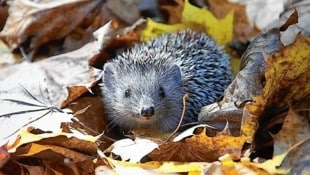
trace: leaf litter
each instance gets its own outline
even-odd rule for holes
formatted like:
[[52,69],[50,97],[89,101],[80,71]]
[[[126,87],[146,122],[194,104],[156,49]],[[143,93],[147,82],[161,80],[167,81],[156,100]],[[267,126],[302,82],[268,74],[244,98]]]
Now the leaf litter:
[[[60,129],[60,122],[69,122],[73,116],[60,110],[61,107],[74,100],[90,89],[100,78],[101,71],[88,65],[88,59],[96,56],[111,38],[111,33],[110,22],[105,26],[98,30],[99,33],[95,41],[86,45],[80,49],[69,53],[52,57],[48,59],[32,63],[24,62],[15,66],[6,68],[1,70],[0,94],[1,118],[3,126],[1,129],[1,140],[6,141],[10,135],[16,136],[16,132],[22,127],[32,126],[38,129],[49,131],[56,131]],[[74,96],[69,96],[67,89],[81,85],[84,89]],[[50,125],[51,121],[55,124]],[[19,80],[17,84],[15,80]],[[7,127],[12,127],[11,129]]]
[[[144,174],[185,173],[200,173],[241,174],[245,173],[256,174],[280,174],[288,171],[282,171],[276,168],[282,163],[283,169],[290,169],[293,165],[288,162],[298,159],[293,154],[300,153],[308,148],[308,139],[300,141],[292,147],[287,145],[284,149],[292,148],[280,158],[276,155],[265,165],[251,161],[248,155],[243,153],[254,151],[245,147],[245,143],[255,145],[258,134],[257,126],[261,126],[264,118],[269,119],[270,115],[265,115],[269,110],[268,105],[276,103],[276,108],[290,105],[289,115],[297,114],[300,108],[296,108],[296,103],[300,101],[307,105],[307,100],[303,100],[309,89],[307,83],[304,89],[299,89],[297,85],[304,83],[302,76],[297,76],[294,80],[295,86],[291,86],[287,96],[280,98],[278,88],[287,86],[273,86],[272,83],[285,82],[296,75],[294,71],[298,67],[299,73],[307,72],[307,52],[303,52],[309,43],[308,39],[299,35],[294,43],[284,49],[277,50],[282,47],[279,43],[279,33],[272,30],[265,36],[258,36],[252,47],[248,48],[241,62],[241,69],[231,86],[225,93],[224,99],[210,108],[211,113],[201,112],[200,117],[202,123],[207,123],[208,115],[214,115],[213,124],[204,128],[196,127],[180,138],[176,142],[168,141],[160,145],[153,144],[153,152],[139,152],[150,140],[145,140],[138,148],[128,149],[124,154],[131,155],[133,159],[126,157],[122,159],[138,162],[147,161],[143,163],[135,163],[120,161],[102,154],[100,150],[111,151],[105,146],[100,148],[100,135],[93,137],[73,128],[69,128],[71,134],[65,133],[62,129],[51,133],[33,133],[21,129],[21,139],[27,139],[16,144],[16,153],[11,153],[11,158],[7,163],[6,150],[0,152],[3,157],[0,161],[6,163],[0,171],[12,172],[12,167],[18,167],[14,173],[24,174],[26,170],[34,174],[43,173],[41,167],[46,167],[45,172],[70,173],[74,174],[94,172],[99,173],[106,167],[114,169],[113,173],[126,174],[140,172]],[[96,84],[100,76],[100,71],[89,67],[87,62],[91,59],[97,59],[109,42],[96,46],[90,44],[79,51],[53,57],[34,63],[23,63],[19,65],[40,65],[34,71],[47,73],[44,77],[52,77],[51,80],[37,81],[42,85],[34,85],[32,89],[30,78],[25,75],[19,85],[12,81],[10,86],[14,87],[17,93],[8,88],[0,94],[2,100],[0,104],[9,103],[19,105],[15,108],[7,109],[5,114],[12,114],[29,110],[56,111],[53,113],[64,113],[61,108],[75,103],[76,99]],[[172,26],[161,24],[156,24],[149,20],[146,31],[151,28],[159,27],[159,31],[166,31],[184,25],[180,24]],[[273,128],[273,124],[283,123],[283,114],[280,109],[273,117],[267,129]],[[6,75],[13,75],[21,68],[12,66],[11,68],[3,70],[7,74],[0,74],[0,80],[6,80],[10,78]],[[292,170],[295,172],[302,172],[306,167],[307,156],[303,156],[299,167]],[[75,71],[67,69],[82,64],[82,68],[77,69],[76,75],[84,71],[83,78],[68,75]],[[298,61],[290,60],[279,63],[283,55],[296,55]],[[288,73],[284,78],[280,76],[274,77],[272,71],[275,68]],[[37,158],[43,162],[35,167],[22,163],[26,160],[35,162]],[[186,0],[185,8],[198,12],[206,9],[195,9]],[[209,137],[207,130],[216,127],[218,134]],[[109,33],[104,40],[117,40],[116,35]],[[275,146],[282,142],[280,136],[274,135]],[[309,126],[305,125],[300,129],[307,135]],[[124,145],[120,146],[114,145],[113,149],[124,151]],[[61,82],[53,90],[45,87],[55,85],[55,82]],[[39,126],[40,130],[47,131],[46,123]],[[224,43],[230,42],[233,36],[220,41]],[[127,139],[127,142],[133,143],[141,141]],[[78,81],[67,82],[67,77]],[[24,69],[26,75],[33,69]],[[266,60],[266,67],[259,67],[260,62],[264,65]],[[77,62],[69,62],[75,58],[79,58]],[[36,73],[32,73],[30,77],[38,77]],[[13,92],[18,98],[9,96]],[[50,71],[52,67],[58,70],[54,72]],[[221,21],[213,17],[216,23]],[[29,131],[34,131],[32,127],[28,127]],[[223,109],[229,110],[222,112],[217,112]],[[60,129],[61,120],[57,125]],[[228,26],[227,31],[233,31]],[[209,30],[217,31],[215,27]],[[253,76],[258,78],[253,82]],[[69,94],[65,89],[69,88]],[[28,90],[30,97],[26,95]],[[228,18],[233,19],[231,14]],[[20,147],[23,143],[26,146]],[[99,155],[100,159],[95,158]],[[60,62],[65,65],[58,64]],[[47,119],[51,121],[55,119]]]

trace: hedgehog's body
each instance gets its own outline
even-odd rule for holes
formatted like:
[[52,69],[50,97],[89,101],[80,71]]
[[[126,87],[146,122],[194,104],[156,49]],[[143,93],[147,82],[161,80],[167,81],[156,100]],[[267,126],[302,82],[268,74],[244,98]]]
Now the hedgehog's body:
[[183,123],[196,121],[201,107],[216,101],[219,96],[224,92],[231,80],[231,73],[228,56],[216,45],[214,41],[204,34],[198,33],[188,30],[170,34],[166,34],[156,39],[154,39],[144,44],[136,45],[129,51],[123,53],[110,62],[105,64],[104,68],[103,83],[103,98],[108,114],[109,120],[114,124],[125,130],[140,128],[151,128],[158,129],[162,131],[171,131],[175,129],[181,117],[183,108],[182,101],[182,97],[186,92],[189,96],[187,101],[185,117]]

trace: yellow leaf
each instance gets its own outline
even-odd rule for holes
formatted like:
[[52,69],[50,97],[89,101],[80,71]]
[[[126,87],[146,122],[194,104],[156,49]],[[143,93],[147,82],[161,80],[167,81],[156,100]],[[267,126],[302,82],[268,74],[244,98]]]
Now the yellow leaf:
[[232,40],[233,36],[233,23],[234,13],[232,10],[224,19],[218,19],[209,11],[205,9],[201,9],[194,6],[190,4],[188,0],[186,0],[185,3],[182,15],[182,23],[170,25],[166,24],[157,23],[149,19],[148,18],[147,26],[141,33],[142,37],[144,41],[148,40],[153,37],[156,37],[163,33],[167,33],[177,31],[177,30],[189,28],[207,33],[213,37],[218,44],[222,45],[226,44]]
[[249,137],[243,136],[237,137],[222,135],[215,137],[209,137],[206,135],[206,131],[202,131],[201,133],[177,142],[168,142],[164,144],[160,145],[159,149],[154,151],[149,154],[149,156],[152,160],[169,161],[185,161],[189,162],[196,161],[207,161],[209,162],[218,160],[219,157],[224,155],[229,154],[232,159],[236,160],[240,159],[241,155],[241,151],[244,143],[249,139]]
[[25,128],[21,128],[19,132],[19,135],[18,139],[14,140],[11,141],[8,145],[9,152],[13,153],[14,152],[15,152],[17,148],[27,143],[30,143],[42,140],[43,139],[49,138],[53,138],[59,136],[65,136],[68,138],[74,137],[82,140],[92,142],[94,143],[100,136],[100,135],[96,137],[94,136],[83,134],[78,132],[74,132],[74,130],[73,129],[73,133],[68,133],[62,132],[60,129],[57,133],[56,131],[51,133],[34,134],[30,132]]
[[171,162],[173,161],[167,162],[162,162],[154,161],[143,163],[134,163],[122,161],[114,160],[108,157],[105,157],[105,158],[117,173],[122,174],[131,174],[128,172],[133,172],[136,174],[146,174],[153,173],[157,174],[176,173],[181,173],[186,172],[190,174],[201,174],[202,170],[207,167],[211,167],[212,163],[202,162]]
[[145,41],[150,40],[148,39],[154,38],[159,36],[163,33],[169,33],[174,32],[180,29],[185,29],[188,27],[184,24],[177,24],[171,25],[159,23],[157,23],[154,21],[150,19],[148,19],[147,22],[147,27],[141,32],[142,38]]
[[310,94],[310,73],[310,63],[309,59],[310,51],[310,37],[305,38],[299,35],[295,41],[295,42],[287,46],[286,46],[277,53],[267,60],[267,67],[265,72],[266,82],[261,96],[254,98],[255,104],[247,106],[247,110],[251,113],[258,116],[262,115],[265,109],[271,106],[276,106],[280,108],[286,105],[290,105],[297,101],[298,101]]
[[205,32],[212,36],[216,41],[219,44],[223,45],[231,41],[233,37],[233,22],[234,12],[232,11],[223,19],[217,19],[211,12],[207,10],[202,8],[198,8],[190,4],[188,0],[186,0],[185,3],[184,9],[182,15],[183,19],[183,23],[188,24],[188,26],[192,26],[195,27],[195,25],[199,25],[203,26]]
[[265,170],[271,174],[286,174],[290,171],[289,170],[277,169],[277,168],[281,163],[286,156],[287,154],[287,152],[284,153],[273,157],[273,159],[265,161],[264,163],[260,164],[256,164],[256,166],[261,168]]

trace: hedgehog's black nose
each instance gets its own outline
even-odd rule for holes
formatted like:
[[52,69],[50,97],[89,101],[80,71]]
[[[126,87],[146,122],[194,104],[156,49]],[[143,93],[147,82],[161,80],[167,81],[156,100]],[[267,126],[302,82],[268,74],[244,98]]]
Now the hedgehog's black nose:
[[154,115],[155,110],[153,106],[149,106],[151,107],[143,107],[141,111],[141,116],[149,118],[150,117]]

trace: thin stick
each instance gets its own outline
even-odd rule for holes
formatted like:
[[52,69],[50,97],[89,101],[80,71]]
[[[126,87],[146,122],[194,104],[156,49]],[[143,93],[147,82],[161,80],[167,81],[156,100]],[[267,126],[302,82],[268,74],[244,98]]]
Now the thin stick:
[[181,125],[185,115],[186,107],[186,101],[188,97],[188,94],[185,94],[183,97],[183,109],[182,114],[177,127],[176,128],[169,136],[167,140],[170,140],[173,135],[177,132]]

